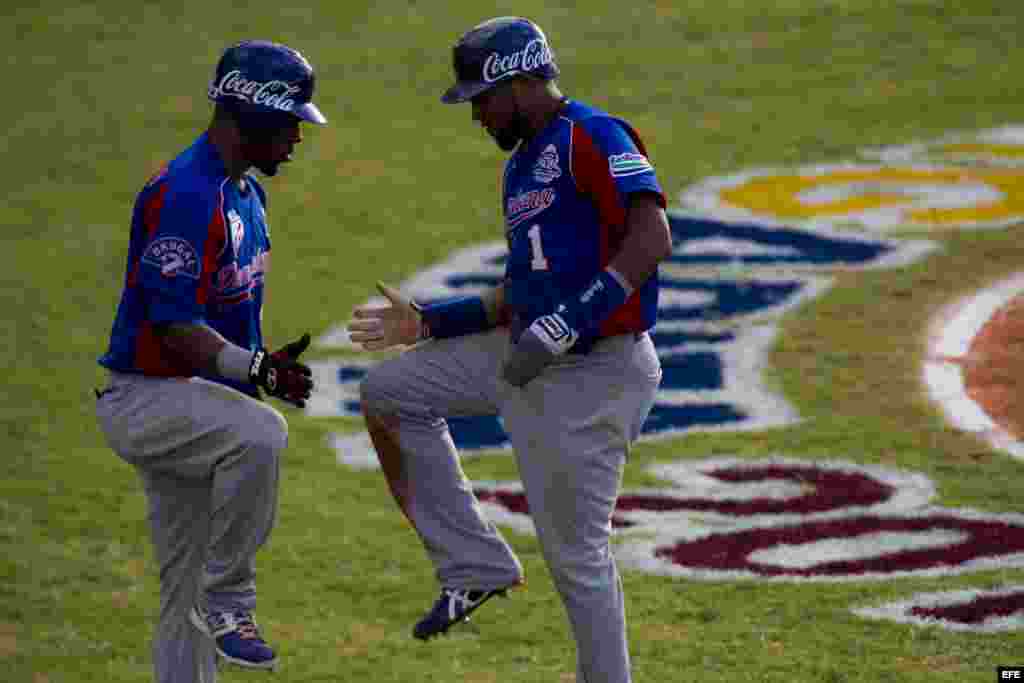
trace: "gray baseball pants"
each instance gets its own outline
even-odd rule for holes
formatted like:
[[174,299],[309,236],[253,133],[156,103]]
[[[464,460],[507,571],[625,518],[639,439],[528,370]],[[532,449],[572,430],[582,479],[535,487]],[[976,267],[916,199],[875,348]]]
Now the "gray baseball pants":
[[402,461],[391,489],[401,492],[400,503],[422,540],[443,587],[491,590],[520,582],[523,569],[507,543],[483,514],[461,469],[445,418],[500,413],[516,454],[519,471],[542,551],[566,610],[576,642],[578,683],[627,683],[631,680],[622,585],[610,548],[611,520],[628,452],[652,406],[662,370],[649,335],[624,335],[601,340],[588,355],[566,354],[521,390],[502,381],[498,375],[509,345],[507,329],[503,328],[458,338],[430,341],[371,368],[360,388],[364,410],[385,424],[400,448]]
[[272,407],[223,385],[197,378],[188,380],[113,373],[108,388],[97,401],[97,418],[111,448],[138,471],[148,502],[148,518],[160,579],[160,610],[153,641],[153,657],[156,683],[212,683],[217,678],[214,643],[191,624],[187,615],[195,603],[213,610],[253,609],[255,605],[255,554],[268,538],[276,516],[280,454],[287,444],[287,423],[282,415]]

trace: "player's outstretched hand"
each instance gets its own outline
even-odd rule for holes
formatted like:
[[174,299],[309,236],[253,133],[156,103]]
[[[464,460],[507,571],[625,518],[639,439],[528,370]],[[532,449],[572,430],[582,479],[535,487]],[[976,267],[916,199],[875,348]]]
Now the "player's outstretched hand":
[[421,315],[412,300],[393,288],[378,281],[377,290],[388,299],[388,306],[367,305],[356,308],[348,325],[350,339],[369,351],[383,350],[397,345],[411,345],[420,340],[422,333],[422,322]]
[[310,344],[310,336],[307,332],[300,339],[290,343],[271,354],[262,349],[255,354],[250,369],[250,379],[270,395],[303,408],[306,400],[310,397],[313,386],[311,369],[297,360]]
[[513,386],[522,387],[534,379],[557,357],[567,352],[577,340],[579,336],[577,332],[569,327],[561,316],[556,313],[539,318],[523,331],[502,366],[502,378]]

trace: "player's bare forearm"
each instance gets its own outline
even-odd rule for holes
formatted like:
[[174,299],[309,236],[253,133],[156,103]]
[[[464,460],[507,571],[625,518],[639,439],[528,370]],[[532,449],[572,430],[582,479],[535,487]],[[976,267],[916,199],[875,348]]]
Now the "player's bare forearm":
[[634,289],[641,287],[648,278],[656,271],[658,264],[672,253],[672,242],[670,229],[665,211],[658,202],[656,195],[649,193],[632,194],[626,218],[626,234],[619,252],[613,259],[609,265],[626,279]]
[[165,348],[177,359],[185,363],[197,373],[214,374],[218,373],[217,356],[228,342],[224,337],[207,325],[190,323],[171,323],[157,326],[156,330]]
[[481,295],[488,322],[491,327],[506,325],[510,318],[510,311],[505,301],[505,288],[503,284],[499,284],[494,288],[485,292]]
[[310,344],[309,333],[270,354],[264,348],[255,351],[240,347],[227,340],[212,328],[204,324],[184,323],[174,323],[157,326],[157,332],[165,349],[180,363],[187,365],[195,374],[216,375],[239,382],[255,384],[270,395],[303,408],[313,388],[310,368],[297,360]]

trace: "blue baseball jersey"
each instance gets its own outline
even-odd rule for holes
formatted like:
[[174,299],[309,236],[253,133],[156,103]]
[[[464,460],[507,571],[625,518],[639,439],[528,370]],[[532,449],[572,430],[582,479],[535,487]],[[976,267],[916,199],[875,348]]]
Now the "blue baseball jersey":
[[[254,177],[246,173],[244,189],[232,180],[206,133],[153,177],[138,194],[134,208],[123,288],[107,351],[98,363],[115,371],[167,377],[186,377],[195,373],[163,347],[153,328],[163,323],[195,323],[208,325],[234,344],[247,349],[262,348],[261,315],[265,271],[269,262],[270,242],[265,216],[266,194]],[[209,377],[254,395],[256,389],[217,377]]]
[[[518,147],[506,164],[503,183],[503,204],[509,253],[505,276],[506,303],[523,326],[555,310],[558,303],[578,294],[614,258],[625,236],[626,213],[630,194],[643,192],[655,194],[663,208],[666,200],[640,137],[628,123],[589,106],[570,100],[557,118],[532,139]],[[584,352],[600,337],[649,330],[656,322],[658,285],[656,273],[595,329],[583,333],[573,350]]]

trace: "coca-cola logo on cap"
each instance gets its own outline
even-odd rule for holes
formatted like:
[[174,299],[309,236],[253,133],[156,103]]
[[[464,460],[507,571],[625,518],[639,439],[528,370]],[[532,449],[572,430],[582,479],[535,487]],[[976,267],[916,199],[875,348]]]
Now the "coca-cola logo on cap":
[[257,105],[290,113],[296,105],[294,97],[300,91],[300,87],[280,80],[260,81],[247,79],[239,70],[233,70],[223,75],[220,81],[211,83],[209,93],[212,99],[217,100],[223,97],[233,97]]
[[552,55],[550,49],[545,40],[541,38],[533,38],[521,49],[506,55],[496,52],[491,53],[486,59],[483,65],[483,77],[485,82],[491,83],[521,73],[533,72],[552,62]]

